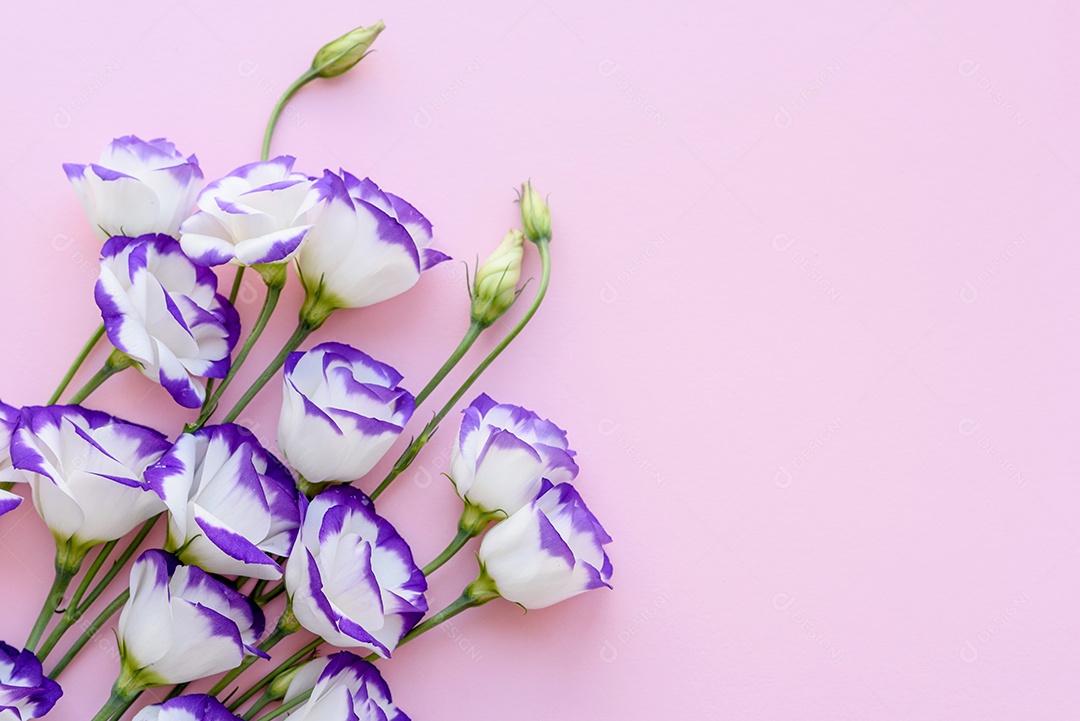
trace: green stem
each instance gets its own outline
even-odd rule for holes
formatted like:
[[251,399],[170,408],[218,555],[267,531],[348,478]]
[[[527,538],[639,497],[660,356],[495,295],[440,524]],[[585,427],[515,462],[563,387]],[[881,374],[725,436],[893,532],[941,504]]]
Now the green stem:
[[286,589],[285,583],[282,581],[276,586],[264,594],[255,598],[257,605],[261,606],[265,605],[282,594]]
[[80,616],[79,609],[82,598],[89,588],[93,578],[100,569],[107,557],[116,545],[118,541],[114,540],[103,545],[91,566],[84,575],[79,585],[69,601],[61,619],[37,652],[38,657],[44,660],[71,626]]
[[485,358],[427,425],[417,437],[403,452],[385,479],[370,495],[371,500],[376,500],[402,472],[407,469],[422,448],[434,434],[438,425],[480,376],[517,336],[534,316],[546,294],[550,280],[551,266],[548,240],[542,238],[536,242],[542,263],[542,275],[536,294],[530,306],[515,326]]
[[[277,676],[290,669],[300,661],[315,652],[324,641],[320,637],[315,639],[276,667],[229,705],[229,709],[235,713],[242,705],[259,691],[273,683]],[[255,705],[247,713],[255,713],[263,707]]]
[[281,350],[259,377],[254,382],[223,419],[223,423],[228,423],[234,421],[255,396],[284,364],[289,354],[297,349],[300,345],[318,326],[301,318],[296,329]]
[[424,388],[415,396],[415,404],[417,408],[430,395],[446,376],[457,364],[479,337],[484,329],[480,324],[473,320],[458,346]]
[[57,613],[66,591],[77,572],[82,559],[82,555],[69,553],[70,546],[58,547],[55,563],[55,570],[54,579],[45,601],[25,644],[27,650],[34,651],[53,615]]
[[74,360],[58,386],[47,402],[47,405],[51,405],[56,404],[88,356],[96,346],[105,333],[105,325],[101,324],[86,343]]
[[239,266],[235,274],[229,296],[229,304],[234,306],[242,285],[243,275],[244,277],[245,266]]
[[415,627],[403,637],[398,647],[403,645],[468,609],[479,606],[499,597],[492,581],[482,570],[480,576],[470,584],[456,600],[439,612],[429,617]]
[[130,707],[141,692],[142,691],[123,691],[115,684],[109,699],[92,719],[91,721],[110,721],[120,716]]
[[305,85],[318,77],[318,68],[311,68],[304,73],[285,90],[274,107],[269,117],[264,136],[261,155],[261,159],[265,161],[269,158],[271,142],[280,115],[294,94]]
[[470,504],[466,503],[458,527],[456,536],[439,555],[422,569],[424,575],[429,576],[453,557],[473,538],[481,534],[491,521],[500,518],[504,518],[505,514],[499,512],[487,513]]
[[118,349],[114,349],[102,367],[67,403],[72,404],[78,404],[85,400],[88,396],[109,378],[129,366],[134,365],[135,361]]
[[256,714],[275,700],[271,694],[267,692],[255,703],[248,710],[243,717],[245,719],[253,718]]
[[[283,704],[273,711],[261,717],[258,721],[270,721],[281,716],[306,702],[311,695],[312,690],[310,690]],[[248,714],[243,717],[246,721],[250,721],[254,716],[254,712],[249,710]]]
[[127,601],[130,594],[130,590],[126,589],[109,604],[86,628],[72,646],[58,662],[48,674],[49,678],[57,679],[86,644],[95,636],[97,632]]
[[[207,693],[215,697],[227,688],[230,683],[242,674],[254,663],[258,660],[259,656],[248,655],[240,665],[229,672],[212,687]],[[258,647],[262,651],[267,652],[287,636],[290,632],[283,630],[279,624]]]
[[102,578],[89,593],[77,611],[77,618],[85,613],[97,599],[105,591],[112,581],[126,565],[128,560],[133,556],[161,516],[157,516],[145,522],[136,535]]
[[199,429],[209,420],[225,391],[229,386],[264,330],[279,300],[283,286],[272,286],[268,285],[264,302],[259,314],[243,346],[234,359],[228,373],[214,392],[212,396],[208,395],[199,418],[194,425],[184,429],[186,433]]

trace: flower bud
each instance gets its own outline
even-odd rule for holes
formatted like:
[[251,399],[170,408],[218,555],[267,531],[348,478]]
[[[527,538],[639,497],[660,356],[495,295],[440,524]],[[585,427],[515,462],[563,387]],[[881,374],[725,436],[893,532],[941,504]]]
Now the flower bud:
[[551,240],[551,222],[550,211],[546,203],[532,187],[531,182],[527,180],[522,186],[520,197],[521,216],[525,236],[532,242],[537,242],[542,239]]
[[473,320],[485,327],[489,326],[510,307],[514,299],[520,277],[523,254],[524,235],[518,230],[510,230],[496,249],[477,270],[474,280],[471,311]]
[[385,29],[384,21],[380,20],[373,25],[355,29],[322,47],[315,55],[312,66],[320,77],[327,78],[335,77],[346,72],[359,62],[380,33]]
[[296,666],[281,673],[276,676],[268,687],[266,693],[272,700],[280,700],[285,696],[290,686],[302,667]]

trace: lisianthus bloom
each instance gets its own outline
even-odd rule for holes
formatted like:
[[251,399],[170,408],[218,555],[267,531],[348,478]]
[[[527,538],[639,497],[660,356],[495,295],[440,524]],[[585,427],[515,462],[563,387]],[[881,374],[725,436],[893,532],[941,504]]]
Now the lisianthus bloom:
[[173,698],[161,703],[145,707],[134,717],[133,721],[241,721],[239,717],[233,714],[220,702],[216,698],[206,695],[187,695]]
[[249,599],[195,566],[181,566],[175,556],[159,550],[150,550],[143,553],[132,567],[130,579],[130,596],[121,613],[118,628],[119,644],[122,668],[121,675],[129,689],[139,689],[187,682],[232,669],[240,665],[248,651],[266,657],[254,647],[264,629],[264,618],[260,609]]
[[578,467],[574,460],[575,452],[569,449],[565,432],[553,423],[522,407],[509,404],[499,404],[485,394],[481,394],[465,409],[457,441],[452,450],[450,475],[459,495],[469,504],[486,513],[499,512],[511,515],[534,499],[540,490],[544,479],[557,483],[569,482],[577,476]]
[[56,702],[62,695],[62,690],[58,683],[44,675],[40,661],[33,653],[27,650],[20,651],[0,640],[0,718],[4,721],[26,721],[43,717],[52,709]]
[[93,545],[120,538],[148,519],[164,510],[165,505],[143,480],[143,471],[169,448],[169,441],[156,430],[117,419],[104,413],[75,406],[24,407],[12,438],[11,453],[14,466],[26,473],[35,506],[61,548],[66,547],[76,559]]
[[612,540],[570,484],[561,484],[547,489],[535,500],[489,530],[482,539],[478,555],[482,568],[495,585],[501,596],[528,609],[544,608],[594,588],[609,587],[612,565],[603,547]]
[[64,164],[64,168],[95,233],[104,240],[117,235],[135,236],[154,233],[176,236],[181,222],[189,213],[204,177],[194,155],[185,158],[172,143],[162,138],[144,141],[132,135],[115,139],[104,150],[98,164]]
[[320,195],[312,190],[312,179],[301,173],[291,172],[295,158],[289,156],[280,156],[271,160],[244,165],[210,184],[200,194],[197,201],[199,211],[184,221],[180,228],[180,241],[185,253],[198,264],[210,266],[230,263],[243,266],[287,261],[296,252],[312,225],[308,214],[319,203]]
[[300,668],[292,678],[283,700],[284,704],[306,692],[312,692],[307,701],[284,717],[288,721],[322,721],[329,718],[338,721],[409,721],[408,717],[393,704],[390,689],[375,666],[348,652],[341,652],[327,657],[314,659]]
[[101,311],[108,337],[115,347],[135,360],[143,374],[162,385],[181,406],[198,409],[204,400],[205,387],[200,378],[221,378],[228,374],[230,355],[239,335],[239,317],[230,303],[217,292],[217,277],[207,268],[195,265],[183,252],[178,241],[164,235],[145,235],[136,238],[117,236],[106,242],[102,249],[101,272],[95,288],[95,299]]
[[512,304],[517,294],[517,285],[520,279],[523,256],[524,235],[518,230],[510,230],[497,248],[477,269],[471,291],[471,319],[486,329],[496,321]]
[[203,428],[191,434],[183,433],[161,459],[146,471],[144,478],[170,509],[166,550],[176,553],[182,562],[197,565],[212,573],[275,580],[281,577],[281,568],[268,554],[287,555],[292,546],[300,520],[298,493],[292,477],[282,464],[262,447],[250,431],[233,423]]
[[0,401],[0,484],[6,483],[17,482],[24,480],[22,473],[12,466],[10,454],[10,446],[12,435],[18,422],[20,413],[18,409]]
[[350,481],[364,476],[383,456],[402,432],[415,408],[413,395],[398,386],[403,378],[396,370],[347,345],[336,343],[323,343],[307,351],[290,354],[285,364],[283,401],[278,430],[278,442],[286,458],[308,483],[317,484],[329,481]]
[[318,219],[297,257],[297,264],[309,299],[317,296],[326,309],[364,307],[396,296],[415,285],[422,272],[447,259],[446,255],[429,247],[432,241],[431,224],[419,211],[399,197],[382,191],[370,180],[359,180],[346,172],[339,176],[327,170],[315,184],[323,203]]
[[347,486],[336,486],[327,489],[313,499],[307,509],[293,550],[286,565],[285,580],[294,615],[301,625],[333,645],[344,648],[362,647],[386,658],[427,611],[425,577],[414,562],[409,546],[388,521],[376,514],[369,499],[357,489]]

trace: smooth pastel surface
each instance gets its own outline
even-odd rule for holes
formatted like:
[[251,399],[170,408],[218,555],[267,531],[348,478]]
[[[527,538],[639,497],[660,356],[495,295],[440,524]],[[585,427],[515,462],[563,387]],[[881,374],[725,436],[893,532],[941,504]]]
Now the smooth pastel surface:
[[[477,388],[565,427],[582,469],[576,485],[613,538],[614,585],[529,614],[499,601],[464,615],[381,662],[397,703],[412,718],[453,721],[483,706],[520,719],[850,719],[1071,719],[1080,707],[1077,595],[1080,591],[1080,495],[1076,481],[1080,171],[1080,9],[1067,3],[797,2],[613,4],[526,0],[497,3],[214,3],[52,2],[0,9],[5,106],[0,137],[0,188],[4,201],[0,399],[17,405],[43,402],[98,319],[92,296],[98,247],[60,166],[91,161],[117,135],[164,136],[198,159],[208,180],[256,158],[265,118],[278,94],[328,39],[382,16],[388,27],[357,71],[303,90],[283,117],[275,147],[311,174],[343,167],[401,195],[434,223],[435,246],[456,258],[427,272],[411,291],[371,308],[339,313],[309,343],[338,339],[396,367],[416,393],[467,327],[464,262],[486,257],[516,220],[513,188],[527,177],[551,200],[555,236],[552,292],[533,323]],[[446,479],[455,424],[450,423],[378,505],[427,563],[453,534],[458,500]],[[52,574],[48,535],[28,502],[0,519],[0,639],[23,641]],[[103,632],[70,670],[52,720],[81,721],[105,698],[117,665],[112,634]],[[91,398],[103,409],[173,432],[189,417],[156,385],[131,371]],[[473,576],[473,545],[433,578],[432,607],[446,605]],[[274,436],[281,384],[275,383],[242,415],[269,448]],[[264,361],[292,330],[292,310],[274,319],[255,359]],[[241,317],[250,324],[262,293],[251,277],[241,293]],[[291,284],[282,308],[299,306],[298,284]],[[404,436],[431,417],[425,403]],[[535,252],[528,254],[524,276],[538,275]]]

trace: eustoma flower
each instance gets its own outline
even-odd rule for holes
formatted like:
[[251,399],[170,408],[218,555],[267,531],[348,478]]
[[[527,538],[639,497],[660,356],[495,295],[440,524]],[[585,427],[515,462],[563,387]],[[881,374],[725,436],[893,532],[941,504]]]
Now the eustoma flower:
[[95,232],[103,240],[116,235],[137,235],[157,233],[175,236],[182,221],[190,211],[203,176],[194,155],[185,158],[173,144],[162,138],[144,141],[133,135],[114,139],[105,149],[98,164],[64,164],[64,169]]
[[59,550],[69,552],[74,562],[95,544],[120,538],[144,521],[164,510],[164,504],[141,479],[144,469],[161,456],[170,445],[164,436],[153,429],[116,419],[104,413],[75,406],[25,407],[12,439],[11,454],[15,467],[26,472],[35,506],[56,539]]
[[316,659],[301,667],[292,678],[283,700],[285,704],[309,690],[311,694],[304,704],[284,717],[291,721],[322,721],[329,718],[338,721],[409,721],[408,717],[393,704],[389,688],[376,667],[348,652],[341,652],[328,657]]
[[318,194],[312,191],[312,180],[304,174],[292,172],[294,157],[281,156],[271,160],[244,165],[206,187],[197,198],[199,211],[183,222],[180,229],[182,246],[185,253],[198,264],[210,266],[231,263],[242,266],[286,261],[295,253],[311,226],[307,215],[319,200]]
[[557,483],[569,482],[576,477],[579,469],[573,458],[575,453],[569,449],[565,432],[553,423],[520,406],[497,403],[485,394],[481,394],[465,410],[457,442],[453,447],[451,463],[451,477],[459,494],[469,504],[486,513],[499,511],[509,516],[536,498],[544,479]]
[[177,553],[182,562],[198,565],[209,572],[273,580],[281,577],[281,568],[267,554],[287,555],[292,546],[300,520],[297,490],[292,477],[282,464],[260,445],[250,431],[238,425],[226,424],[202,429],[192,434],[182,434],[160,460],[145,471],[146,480],[169,508],[169,526],[166,550]]
[[204,695],[188,695],[170,699],[160,704],[155,704],[144,708],[134,717],[133,721],[240,721],[239,717],[229,712],[225,706],[212,696]]
[[12,466],[10,456],[10,441],[19,417],[19,410],[0,401],[0,516],[18,507],[22,501],[21,497],[6,490],[3,485],[25,480],[20,472]]
[[122,669],[118,686],[131,692],[154,686],[187,682],[234,668],[241,664],[246,652],[260,653],[253,647],[264,629],[264,615],[254,603],[196,566],[181,566],[175,557],[162,551],[150,550],[141,555],[131,570],[130,596],[120,616],[118,631]]
[[419,211],[399,197],[382,191],[370,180],[361,181],[346,172],[340,176],[328,171],[314,184],[324,201],[320,214],[296,260],[309,299],[317,297],[324,313],[339,308],[356,308],[371,305],[398,295],[415,285],[422,272],[447,259],[446,255],[429,247],[432,241],[431,224]]
[[0,721],[24,721],[43,717],[51,710],[62,694],[61,687],[54,681],[43,674],[41,663],[35,655],[27,650],[20,651],[0,640]]
[[336,486],[326,490],[311,500],[285,571],[286,585],[294,614],[301,625],[337,647],[360,647],[372,650],[387,658],[400,640],[426,612],[426,580],[413,561],[411,550],[390,523],[376,514],[366,496],[352,487]]
[[378,462],[402,432],[415,408],[413,395],[397,386],[403,378],[396,370],[347,345],[336,343],[323,343],[306,352],[291,353],[285,365],[283,401],[278,430],[278,441],[285,456],[307,483],[316,484],[332,481],[349,481],[362,477]]
[[542,608],[595,588],[608,587],[613,568],[603,548],[611,539],[570,484],[561,484],[547,489],[535,500],[489,530],[482,540],[478,555],[481,565],[501,596],[528,609]]
[[101,310],[109,340],[120,350],[136,361],[145,376],[160,383],[180,405],[196,409],[204,401],[205,387],[197,377],[221,378],[227,374],[230,362],[229,355],[239,335],[239,321],[235,309],[217,291],[217,277],[207,268],[195,265],[186,257],[177,241],[164,235],[146,235],[134,238],[119,236],[107,241],[102,250],[101,272],[95,288],[95,300]]

